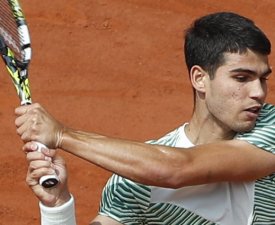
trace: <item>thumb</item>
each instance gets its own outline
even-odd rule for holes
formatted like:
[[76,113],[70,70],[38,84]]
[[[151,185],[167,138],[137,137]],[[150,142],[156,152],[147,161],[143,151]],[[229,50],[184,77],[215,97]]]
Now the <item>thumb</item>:
[[56,156],[57,150],[53,149],[43,148],[41,148],[41,152],[46,156],[51,157],[51,158]]
[[38,147],[36,143],[32,141],[25,143],[22,148],[22,150],[26,153],[36,151],[38,150]]

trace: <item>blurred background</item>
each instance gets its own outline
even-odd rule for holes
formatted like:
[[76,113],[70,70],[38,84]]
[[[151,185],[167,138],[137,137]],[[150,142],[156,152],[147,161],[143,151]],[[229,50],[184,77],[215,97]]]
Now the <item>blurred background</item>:
[[[229,1],[213,0],[78,0],[42,0],[20,0],[28,22],[32,40],[33,56],[30,68],[30,79],[33,101],[41,103],[53,115],[68,126],[81,130],[117,137],[140,141],[158,138],[191,118],[193,97],[183,56],[183,32],[196,18],[212,12],[223,11],[232,11],[252,19],[267,35],[273,44],[275,40],[275,0],[233,0]],[[28,225],[41,224],[37,201],[25,183],[27,168],[25,156],[21,150],[22,143],[16,133],[14,110],[19,103],[15,90],[2,62],[0,68],[0,125],[0,139],[2,143],[0,153],[0,225]],[[60,152],[67,161],[69,172],[69,183],[76,200],[76,209],[78,224],[87,224],[97,213],[102,189],[111,173],[64,152]],[[274,78],[269,79],[269,93],[268,102],[275,103]],[[275,55],[271,53],[270,64],[274,65]]]

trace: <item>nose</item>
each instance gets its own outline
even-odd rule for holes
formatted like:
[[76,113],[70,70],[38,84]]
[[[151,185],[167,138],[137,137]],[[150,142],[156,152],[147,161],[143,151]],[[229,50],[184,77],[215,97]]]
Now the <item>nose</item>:
[[266,80],[257,79],[253,81],[253,84],[251,88],[251,92],[250,97],[255,100],[262,102],[264,102],[266,98],[267,94],[267,85]]

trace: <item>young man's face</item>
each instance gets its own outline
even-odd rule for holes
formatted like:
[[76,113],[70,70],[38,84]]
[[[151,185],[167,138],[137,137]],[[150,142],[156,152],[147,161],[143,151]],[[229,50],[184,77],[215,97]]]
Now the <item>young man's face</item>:
[[268,57],[254,53],[249,50],[245,54],[231,53],[227,53],[223,56],[225,57],[224,64],[217,69],[213,80],[208,79],[207,82],[205,95],[207,107],[214,120],[228,128],[236,132],[242,132],[251,130],[254,126],[261,107],[265,100],[267,93],[267,79],[271,72],[268,62]]

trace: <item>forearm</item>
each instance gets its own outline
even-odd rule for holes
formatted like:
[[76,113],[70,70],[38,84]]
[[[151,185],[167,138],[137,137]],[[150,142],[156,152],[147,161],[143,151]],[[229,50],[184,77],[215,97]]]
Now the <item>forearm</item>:
[[99,166],[122,176],[144,184],[162,186],[166,187],[171,186],[171,180],[170,182],[171,174],[176,170],[183,169],[183,165],[187,164],[188,158],[187,160],[188,155],[182,154],[174,149],[158,145],[153,145],[107,137],[96,134],[66,129],[63,133],[62,143],[60,147],[64,150]]

